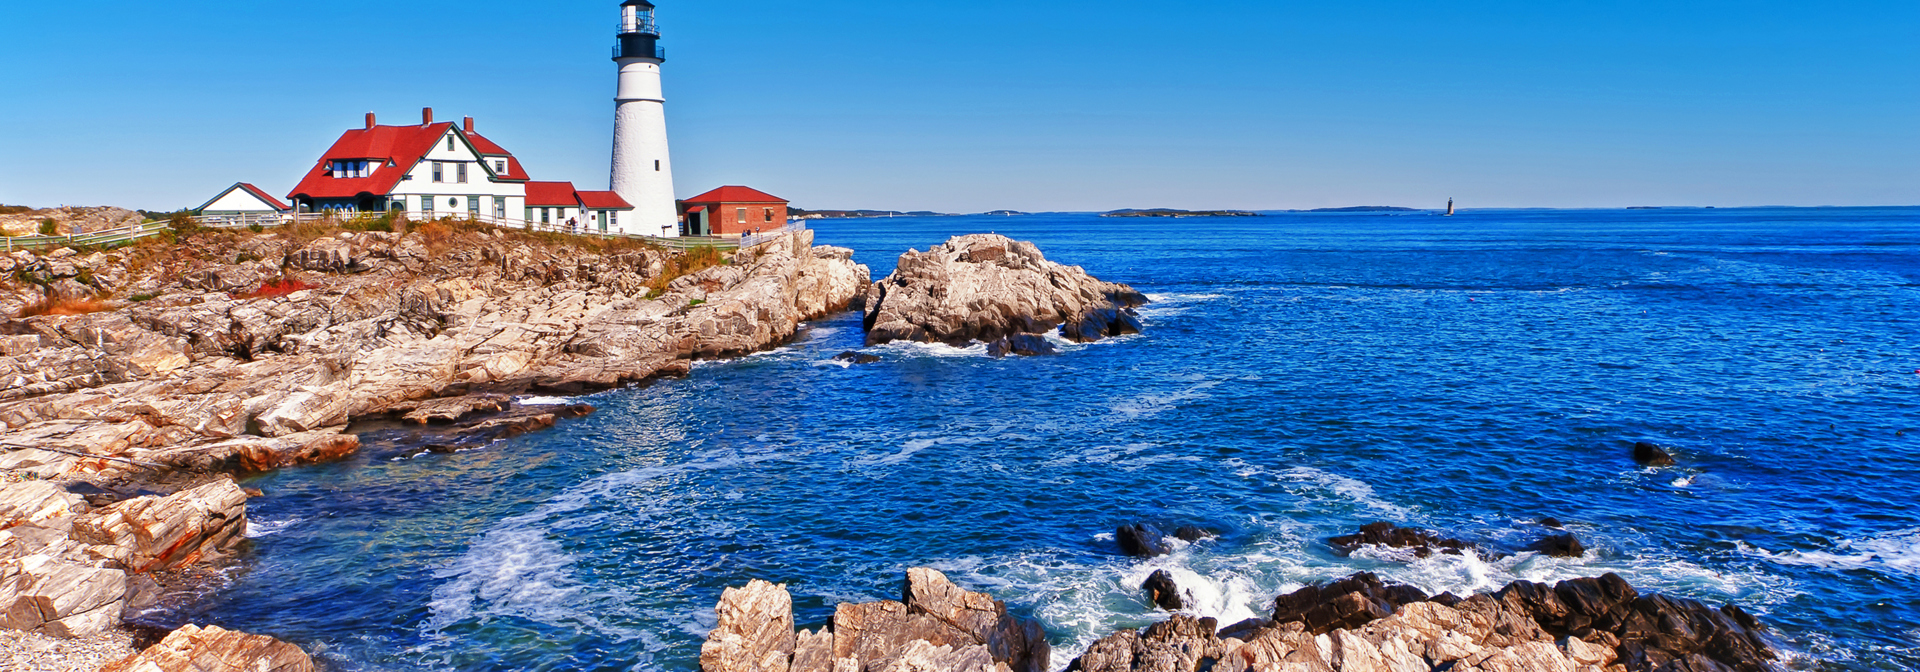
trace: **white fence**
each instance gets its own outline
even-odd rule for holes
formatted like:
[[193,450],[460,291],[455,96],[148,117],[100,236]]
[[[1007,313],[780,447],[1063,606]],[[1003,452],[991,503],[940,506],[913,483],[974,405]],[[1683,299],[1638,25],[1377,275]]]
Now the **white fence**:
[[[476,215],[445,219],[519,230],[560,234],[637,240],[672,249],[711,247],[722,249],[749,248],[775,241],[806,228],[804,222],[793,222],[781,228],[738,237],[662,237],[598,232],[587,227],[571,227],[527,220]],[[3,237],[6,251],[51,247],[116,246],[163,234],[170,230],[170,222],[158,221],[109,231],[61,236],[35,236]],[[259,227],[272,228],[300,222],[366,223],[381,217],[386,213],[336,212],[319,213],[198,215],[191,218],[198,226],[227,229]]]

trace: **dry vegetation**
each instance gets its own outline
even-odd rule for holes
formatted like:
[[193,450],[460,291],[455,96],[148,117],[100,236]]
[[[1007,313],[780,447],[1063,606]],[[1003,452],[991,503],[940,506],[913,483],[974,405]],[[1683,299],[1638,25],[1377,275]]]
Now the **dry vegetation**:
[[95,299],[44,299],[28,305],[20,311],[18,317],[23,318],[38,316],[67,316],[88,314],[107,311],[115,308],[112,304]]

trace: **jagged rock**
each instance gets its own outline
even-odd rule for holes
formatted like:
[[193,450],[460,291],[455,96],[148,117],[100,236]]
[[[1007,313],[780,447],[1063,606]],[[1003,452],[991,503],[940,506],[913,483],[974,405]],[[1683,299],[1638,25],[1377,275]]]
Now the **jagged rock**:
[[[906,649],[883,665],[869,668],[874,672],[993,672],[997,666],[985,646],[969,645],[958,647],[947,645],[936,646],[923,640],[916,640],[907,645]],[[1000,669],[1005,670],[1005,664],[999,664]]]
[[1635,442],[1632,447],[1632,454],[1634,459],[1641,464],[1649,466],[1672,466],[1676,464],[1675,459],[1665,450],[1660,446],[1647,442]]
[[1150,558],[1171,553],[1173,549],[1165,540],[1165,535],[1156,527],[1150,524],[1140,523],[1120,527],[1116,530],[1115,539],[1124,554],[1135,557]]
[[1181,591],[1175,582],[1172,575],[1162,568],[1154,571],[1142,585],[1142,589],[1146,591],[1151,602],[1160,608],[1169,611],[1177,611],[1186,607],[1186,602]]
[[492,394],[478,394],[457,397],[429,399],[394,406],[389,409],[389,413],[399,413],[403,421],[416,424],[453,423],[475,414],[504,412],[512,408],[512,398],[506,395]]
[[304,270],[331,273],[345,273],[356,269],[352,239],[322,238],[314,241],[302,249],[286,256],[287,266]]
[[787,672],[797,644],[797,637],[794,629],[791,597],[784,586],[756,580],[743,587],[726,589],[715,609],[718,623],[701,648],[700,662],[704,672]]
[[1569,558],[1577,558],[1585,556],[1586,548],[1572,532],[1543,537],[1528,548],[1548,557]]
[[1083,672],[1197,672],[1207,668],[1208,663],[1224,660],[1239,643],[1223,640],[1216,635],[1217,623],[1213,618],[1198,618],[1183,614],[1175,614],[1170,620],[1150,626],[1142,631],[1124,630],[1097,641],[1082,655],[1069,664],[1067,670]]
[[823,627],[812,631],[804,630],[797,633],[794,652],[789,667],[790,672],[832,672],[834,667],[833,648],[834,635]]
[[846,362],[857,365],[876,363],[882,361],[879,356],[852,351],[845,351],[833,357],[834,361],[839,361]]
[[1363,545],[1375,545],[1413,550],[1417,557],[1430,557],[1434,552],[1461,555],[1472,549],[1472,545],[1460,540],[1445,538],[1432,531],[1413,528],[1398,527],[1386,522],[1377,522],[1362,527],[1358,533],[1329,539],[1329,544],[1342,554],[1349,554]]
[[75,520],[72,535],[77,542],[124,549],[115,559],[133,572],[149,572],[193,563],[203,558],[225,555],[244,539],[247,523],[246,507],[247,494],[231,480],[223,479],[196,488],[164,497],[142,497],[121,502]]
[[998,235],[978,234],[956,237],[923,253],[910,250],[900,258],[895,273],[869,287],[864,298],[867,344],[875,345],[897,340],[947,343],[961,347],[974,341],[991,343],[1012,335],[1044,333],[1062,325],[1071,325],[1070,340],[1085,342],[1139,330],[1139,323],[1123,311],[1147,302],[1145,296],[1124,285],[1101,282],[1080,269],[1047,261],[1031,243],[1016,241]]
[[926,568],[909,569],[903,588],[903,599],[909,615],[926,615],[957,629],[975,644],[983,645],[996,661],[1005,663],[1015,672],[1048,672],[1051,652],[1044,631],[1036,621],[1010,616],[1004,603],[984,594],[966,591],[954,584],[938,571]]
[[269,637],[231,631],[212,625],[201,627],[189,624],[174,631],[160,642],[139,653],[102,667],[100,672],[313,672],[315,667],[310,657],[297,646]]
[[996,358],[1003,358],[1010,355],[1027,356],[1047,356],[1060,354],[1058,349],[1042,335],[1034,334],[1011,334],[988,344],[987,355]]

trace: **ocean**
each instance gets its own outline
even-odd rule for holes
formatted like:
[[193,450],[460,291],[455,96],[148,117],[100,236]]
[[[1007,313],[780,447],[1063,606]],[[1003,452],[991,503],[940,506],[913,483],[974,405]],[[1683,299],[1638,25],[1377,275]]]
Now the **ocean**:
[[[882,278],[900,253],[965,233],[995,232],[1036,243],[1049,258],[1146,291],[1145,334],[1064,347],[1059,357],[990,359],[982,349],[899,343],[868,349],[883,361],[854,367],[830,359],[863,343],[858,314],[821,319],[777,351],[697,365],[689,377],[579,397],[600,412],[546,431],[451,455],[369,450],[348,462],[280,471],[246,481],[270,495],[252,502],[251,549],[215,594],[176,609],[172,619],[225,625],[295,641],[341,670],[694,670],[721,589],[759,578],[787,584],[803,628],[824,625],[836,603],[895,597],[905,569],[928,565],[1045,623],[1060,667],[1102,634],[1163,619],[1138,587],[1153,569],[1168,569],[1200,598],[1194,612],[1232,622],[1264,612],[1278,593],[1364,570],[1432,592],[1492,591],[1516,579],[1551,581],[1615,571],[1640,588],[1740,606],[1762,617],[1796,670],[1920,670],[1920,208],[1759,208],[1338,214],[1280,213],[1258,218],[1112,219],[1081,214],[814,221],[818,243],[848,246]],[[1506,553],[1497,559],[1333,553],[1324,540],[1377,520],[1430,528]],[[1111,535],[1132,522],[1213,527],[1224,534],[1150,561],[1121,556]],[[1548,559],[1522,550],[1556,517],[1593,549],[1582,559]],[[1633,441],[1654,441],[1676,454],[1678,467],[1644,468],[1629,458]]]

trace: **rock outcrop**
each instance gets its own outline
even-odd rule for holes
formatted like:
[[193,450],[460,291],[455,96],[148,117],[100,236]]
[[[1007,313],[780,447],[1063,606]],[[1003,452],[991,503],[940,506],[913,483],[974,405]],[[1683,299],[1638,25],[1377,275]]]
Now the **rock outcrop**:
[[157,644],[128,658],[103,666],[99,672],[312,672],[316,669],[310,657],[297,646],[269,637],[232,631],[211,625],[203,627],[188,625],[174,631]]
[[1410,550],[1418,557],[1428,557],[1436,553],[1462,555],[1473,551],[1473,545],[1460,540],[1447,538],[1433,531],[1414,528],[1399,527],[1387,522],[1377,522],[1363,526],[1357,533],[1329,539],[1328,543],[1336,550],[1343,554],[1349,554],[1363,546],[1371,545]]
[[726,590],[716,609],[718,624],[702,647],[701,666],[707,672],[1047,672],[1051,651],[1039,623],[1009,615],[1003,602],[959,588],[934,569],[910,569],[902,589],[902,600],[839,605],[828,629],[795,632],[790,598],[785,587],[755,580],[742,588]]
[[1063,336],[1076,342],[1091,342],[1110,336],[1140,332],[1141,325],[1131,309],[1148,302],[1144,295],[1125,285],[1099,281],[1078,268],[1047,261],[1033,244],[990,234],[958,236],[923,253],[911,250],[901,256],[896,271],[867,289],[864,302],[868,346],[903,340],[964,346],[973,342],[991,343],[1022,334],[1040,334],[1059,328]]
[[1554,587],[1519,581],[1495,594],[1459,599],[1447,594],[1430,599],[1415,588],[1384,583],[1371,574],[1361,574],[1280,597],[1273,618],[1238,624],[1216,632],[1212,620],[1180,615],[1142,631],[1122,631],[1097,642],[1068,668],[1090,672],[1234,672],[1280,670],[1339,672],[1594,672],[1773,671],[1773,655],[1759,635],[1759,623],[1733,606],[1715,610],[1695,601],[1638,594],[1616,575],[1562,582]]
[[78,637],[94,635],[118,624],[129,603],[141,601],[140,587],[152,584],[139,574],[182,566],[232,552],[245,536],[247,495],[230,480],[224,479],[169,496],[142,496],[94,509],[81,497],[40,482],[17,483],[0,490],[0,503],[38,502],[25,517],[16,506],[11,522],[0,522],[0,628],[42,633],[58,637]]
[[67,206],[10,214],[0,214],[0,235],[13,236],[40,235],[41,222],[53,220],[55,235],[79,234],[125,228],[140,224],[143,219],[139,213],[116,207],[95,207]]
[[637,243],[568,242],[490,229],[429,223],[408,234],[301,230],[199,234],[175,246],[152,243],[101,254],[16,252],[0,258],[0,270],[29,270],[0,276],[0,310],[45,300],[52,279],[84,281],[88,293],[113,297],[114,311],[0,320],[0,466],[47,478],[142,470],[253,471],[337,458],[358,448],[342,429],[352,419],[390,413],[440,423],[485,410],[485,401],[433,403],[438,398],[533,392],[579,393],[687,371],[690,359],[745,354],[790,339],[803,321],[849,307],[871,278],[839,248],[811,248],[811,232],[801,231],[695,268],[678,255]]

